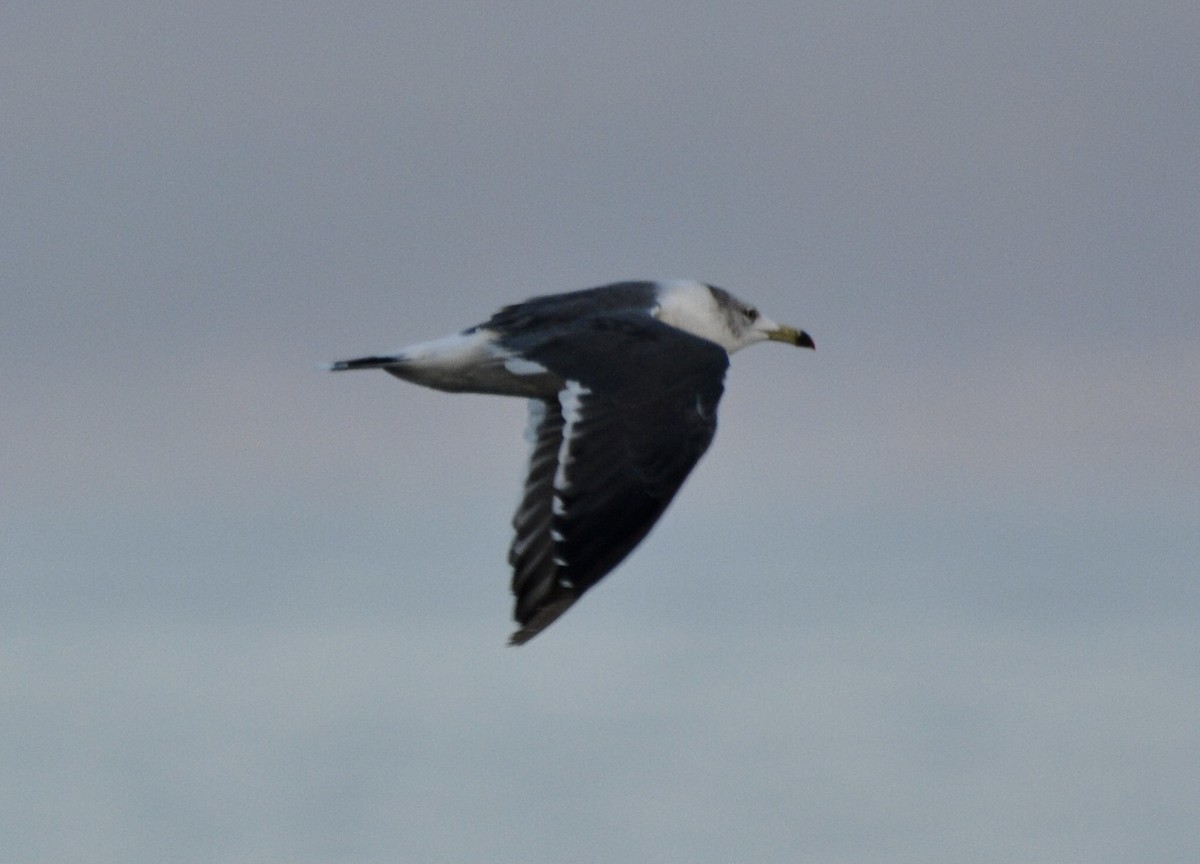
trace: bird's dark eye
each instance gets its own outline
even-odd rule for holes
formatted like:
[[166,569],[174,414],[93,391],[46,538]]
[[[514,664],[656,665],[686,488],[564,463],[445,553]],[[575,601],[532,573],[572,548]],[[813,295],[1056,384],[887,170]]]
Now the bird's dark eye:
[[753,307],[747,307],[742,311],[748,321],[753,322],[758,318],[759,314],[757,309]]

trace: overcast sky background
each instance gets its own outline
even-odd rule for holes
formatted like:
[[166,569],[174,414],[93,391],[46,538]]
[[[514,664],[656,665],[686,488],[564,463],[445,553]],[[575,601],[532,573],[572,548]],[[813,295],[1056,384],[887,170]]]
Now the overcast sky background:
[[[772,2],[124,3],[7,3],[0,13],[0,356],[6,371],[0,422],[0,858],[7,862],[929,862],[1196,862],[1200,850],[1200,78],[1200,7],[1192,0],[1149,3]],[[816,337],[817,353],[760,345],[733,358],[717,441],[655,532],[627,562],[535,642],[511,650],[506,545],[526,453],[522,402],[426,392],[379,374],[328,376],[316,364],[450,333],[525,297],[629,278],[683,276],[718,283]]]

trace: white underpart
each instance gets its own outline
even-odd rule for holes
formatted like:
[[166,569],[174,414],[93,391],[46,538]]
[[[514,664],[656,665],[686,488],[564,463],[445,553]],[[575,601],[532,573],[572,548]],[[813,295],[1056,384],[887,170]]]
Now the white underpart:
[[558,493],[566,491],[571,487],[566,473],[569,465],[573,460],[571,446],[577,434],[576,429],[582,415],[582,399],[592,391],[577,381],[568,381],[559,396],[564,418],[563,436],[559,450],[556,470],[553,483],[555,494],[552,503],[552,512],[556,515],[564,515],[565,511],[564,505]]
[[504,361],[504,368],[512,374],[519,376],[524,376],[548,374],[547,368],[541,364],[516,355],[514,355]]
[[396,365],[388,368],[396,375],[424,386],[454,392],[481,392],[520,396],[535,396],[544,392],[544,376],[548,374],[544,366],[517,355],[497,343],[498,335],[493,329],[477,328],[407,347],[395,355]]
[[716,343],[729,353],[767,338],[767,331],[777,328],[773,321],[760,317],[739,335],[731,331],[725,313],[720,307],[708,285],[687,279],[660,283],[657,293],[658,307],[653,314],[662,322]]
[[473,366],[496,358],[501,351],[495,344],[496,332],[482,328],[471,331],[464,331],[404,348],[396,355],[406,361],[428,367],[442,367],[455,369]]
[[538,438],[538,430],[545,418],[546,412],[546,405],[542,400],[532,399],[528,401],[528,420],[524,435],[525,440],[529,443],[531,450],[531,456],[536,446]]

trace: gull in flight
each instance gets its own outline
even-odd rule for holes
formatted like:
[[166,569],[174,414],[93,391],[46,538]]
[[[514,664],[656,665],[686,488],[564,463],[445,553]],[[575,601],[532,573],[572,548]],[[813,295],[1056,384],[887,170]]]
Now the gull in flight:
[[509,644],[521,645],[542,631],[623,560],[650,531],[714,437],[729,353],[757,342],[771,340],[810,349],[816,347],[806,332],[776,323],[722,289],[692,280],[626,282],[532,299],[502,309],[485,322],[448,337],[414,345],[395,353],[335,362],[332,371],[379,368],[400,379],[439,390],[517,396],[529,399],[528,439],[532,448],[523,495],[512,521],[515,533],[509,552],[517,628]]

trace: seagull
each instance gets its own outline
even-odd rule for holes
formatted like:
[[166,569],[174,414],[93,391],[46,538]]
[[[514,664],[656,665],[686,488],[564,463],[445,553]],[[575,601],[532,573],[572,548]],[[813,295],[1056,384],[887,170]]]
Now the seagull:
[[440,339],[413,345],[396,353],[334,362],[331,371],[381,369],[400,379],[439,390],[524,397],[530,400],[526,435],[531,451],[523,495],[511,523],[515,533],[508,554],[517,628],[508,644],[523,645],[547,627],[624,559],[650,531],[713,439],[729,353],[766,339],[812,349],[815,343],[805,331],[777,324],[721,288],[691,280],[623,282],[536,298],[502,308],[485,322]]

